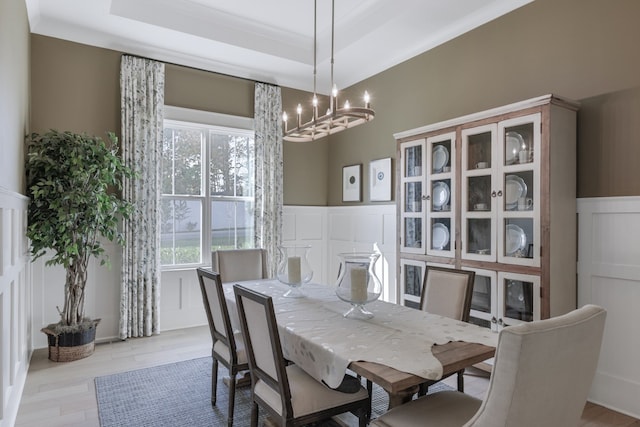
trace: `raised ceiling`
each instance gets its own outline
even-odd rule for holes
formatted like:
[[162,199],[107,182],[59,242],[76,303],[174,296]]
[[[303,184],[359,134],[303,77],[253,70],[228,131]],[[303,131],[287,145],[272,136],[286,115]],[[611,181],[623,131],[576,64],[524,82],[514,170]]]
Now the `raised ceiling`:
[[[313,87],[313,0],[25,0],[32,33],[39,34],[216,72],[311,91]],[[526,4],[534,0],[335,0],[334,80],[339,87],[348,87]],[[317,25],[317,75],[319,92],[328,94],[330,83],[331,29],[331,0],[318,0]]]

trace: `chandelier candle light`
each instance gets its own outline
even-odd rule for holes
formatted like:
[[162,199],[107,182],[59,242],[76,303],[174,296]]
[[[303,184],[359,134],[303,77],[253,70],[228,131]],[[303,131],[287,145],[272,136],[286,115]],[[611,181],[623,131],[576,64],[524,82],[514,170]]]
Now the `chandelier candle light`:
[[313,78],[314,88],[312,103],[312,118],[307,122],[302,124],[302,107],[299,103],[296,110],[296,128],[288,129],[288,117],[285,111],[282,116],[284,131],[283,140],[293,142],[309,142],[367,122],[373,120],[375,113],[371,108],[369,95],[367,91],[364,92],[364,107],[351,107],[349,101],[345,101],[343,108],[338,108],[338,90],[333,81],[334,45],[335,0],[332,0],[331,55],[331,83],[332,89],[330,107],[324,116],[318,116],[318,100],[316,88],[316,80],[317,14],[317,0],[314,0],[314,73]]

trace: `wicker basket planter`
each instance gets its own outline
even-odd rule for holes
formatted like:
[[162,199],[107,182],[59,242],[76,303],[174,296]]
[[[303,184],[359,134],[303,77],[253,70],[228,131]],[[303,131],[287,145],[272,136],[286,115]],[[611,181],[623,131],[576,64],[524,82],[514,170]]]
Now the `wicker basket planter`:
[[69,362],[85,358],[93,354],[95,347],[95,337],[97,325],[101,319],[96,319],[91,327],[77,332],[57,332],[48,327],[41,330],[46,334],[48,339],[49,359],[56,362]]

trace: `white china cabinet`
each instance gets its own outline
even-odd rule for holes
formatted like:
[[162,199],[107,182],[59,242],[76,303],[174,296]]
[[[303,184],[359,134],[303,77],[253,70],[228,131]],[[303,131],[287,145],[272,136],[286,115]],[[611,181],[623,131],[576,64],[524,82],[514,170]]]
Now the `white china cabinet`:
[[408,306],[418,306],[425,265],[443,265],[476,271],[471,317],[471,321],[498,331],[502,326],[554,316],[572,310],[576,305],[576,118],[577,104],[551,95],[533,99],[396,134],[399,161],[397,170],[399,231],[398,264],[399,301]]

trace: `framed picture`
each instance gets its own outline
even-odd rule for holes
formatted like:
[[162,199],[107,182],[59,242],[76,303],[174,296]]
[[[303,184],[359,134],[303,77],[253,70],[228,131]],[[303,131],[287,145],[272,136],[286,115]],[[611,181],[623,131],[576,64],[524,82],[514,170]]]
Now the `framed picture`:
[[370,201],[391,201],[391,158],[386,158],[372,161],[371,160],[369,169]]
[[347,166],[343,167],[343,202],[356,201],[361,201],[361,165],[360,164],[356,165]]

